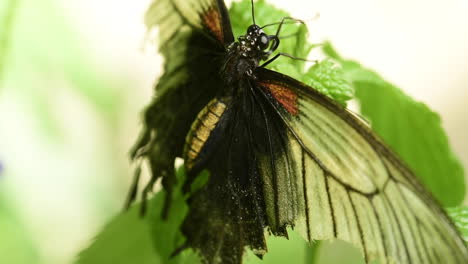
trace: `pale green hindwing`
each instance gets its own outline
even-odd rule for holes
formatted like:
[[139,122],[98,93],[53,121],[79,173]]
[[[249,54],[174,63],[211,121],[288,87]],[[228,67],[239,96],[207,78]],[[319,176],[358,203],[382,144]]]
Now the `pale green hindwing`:
[[[266,209],[269,215],[279,215],[281,220],[285,222],[295,217],[293,224],[305,239],[310,241],[317,240],[338,239],[346,241],[360,248],[367,263],[377,259],[381,263],[452,263],[457,264],[468,263],[468,250],[462,238],[449,218],[435,200],[421,185],[411,172],[370,130],[362,121],[324,96],[288,77],[277,78],[278,73],[268,71],[269,75],[259,75],[261,89],[265,91],[278,85],[288,87],[298,95],[294,102],[298,111],[286,111],[276,104],[272,104],[288,128],[286,150],[275,165],[276,174],[281,175],[280,186],[265,185]],[[269,200],[267,189],[278,188],[280,206],[275,207]],[[272,177],[268,172],[262,171],[265,182]],[[261,166],[267,167],[266,161],[262,161]],[[288,185],[289,181],[294,181],[294,186]]]

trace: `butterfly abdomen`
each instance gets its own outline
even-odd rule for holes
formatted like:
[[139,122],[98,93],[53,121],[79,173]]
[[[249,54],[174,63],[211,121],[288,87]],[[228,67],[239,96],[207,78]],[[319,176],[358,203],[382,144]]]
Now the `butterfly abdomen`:
[[184,158],[187,169],[190,170],[195,166],[197,162],[204,160],[209,152],[209,145],[217,138],[215,134],[220,134],[222,126],[220,124],[221,119],[227,108],[226,103],[221,100],[216,98],[209,102],[207,106],[198,114],[197,118],[193,123],[189,132],[186,138],[186,142],[184,150]]

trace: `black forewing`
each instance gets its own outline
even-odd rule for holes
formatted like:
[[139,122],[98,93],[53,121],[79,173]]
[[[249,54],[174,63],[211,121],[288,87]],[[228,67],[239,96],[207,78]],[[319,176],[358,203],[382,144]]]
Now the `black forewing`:
[[[155,97],[145,111],[144,122],[144,127],[139,140],[135,146],[132,154],[133,158],[146,158],[150,163],[152,178],[142,194],[144,199],[156,180],[164,175],[162,184],[170,195],[172,185],[174,181],[174,159],[182,154],[185,137],[197,113],[214,97],[223,84],[218,72],[221,67],[222,58],[225,52],[225,46],[229,45],[233,40],[228,14],[223,1],[215,0],[155,0],[146,14],[146,23],[149,28],[158,27],[159,50],[164,58],[164,73],[158,81],[155,88]],[[129,202],[133,200],[136,194],[137,184],[130,192]]]

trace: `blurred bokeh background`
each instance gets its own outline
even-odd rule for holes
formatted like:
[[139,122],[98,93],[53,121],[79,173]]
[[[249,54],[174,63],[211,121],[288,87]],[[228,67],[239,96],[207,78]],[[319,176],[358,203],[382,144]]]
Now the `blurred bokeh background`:
[[[59,264],[72,263],[77,252],[86,246],[100,228],[121,209],[132,172],[127,155],[140,127],[140,111],[150,100],[154,81],[161,73],[161,59],[151,41],[145,40],[144,13],[151,0],[132,1],[52,0],[1,0],[0,5],[0,263],[24,264]],[[270,2],[289,11],[297,18],[308,19],[320,13],[320,18],[308,22],[312,40],[316,43],[328,38],[344,56],[355,59],[377,71],[418,100],[423,101],[440,114],[452,145],[464,165],[468,168],[468,111],[467,104],[468,64],[468,1],[464,0],[378,0],[340,0],[271,0]]]

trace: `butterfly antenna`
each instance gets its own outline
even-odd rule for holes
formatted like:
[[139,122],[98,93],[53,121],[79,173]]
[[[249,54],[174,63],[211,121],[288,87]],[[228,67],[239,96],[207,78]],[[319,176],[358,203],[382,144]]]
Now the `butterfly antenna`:
[[251,7],[252,15],[253,24],[256,25],[255,20],[254,4],[253,0],[251,0],[251,5],[252,9]]

